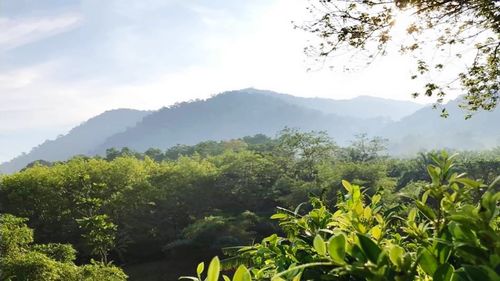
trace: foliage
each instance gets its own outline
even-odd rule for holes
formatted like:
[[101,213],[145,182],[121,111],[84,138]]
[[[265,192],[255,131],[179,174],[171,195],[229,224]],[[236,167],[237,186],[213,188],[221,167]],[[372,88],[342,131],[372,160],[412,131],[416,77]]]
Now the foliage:
[[[341,1],[319,0],[321,1],[310,1],[309,9],[312,19],[301,26],[305,30],[318,36],[318,42],[307,48],[306,53],[316,57],[323,58],[348,50],[359,50],[367,52],[369,62],[381,54],[385,54],[393,48],[389,43],[394,42],[395,48],[399,47],[401,53],[409,55],[415,60],[416,68],[412,79],[422,78],[425,85],[422,91],[413,94],[417,96],[421,94],[437,97],[437,103],[442,103],[447,93],[459,85],[465,93],[464,100],[461,106],[471,112],[479,110],[493,110],[496,106],[499,98],[500,64],[500,6],[496,0],[476,1],[440,1],[418,0],[414,1],[402,0],[391,1],[381,0],[357,0]],[[411,20],[405,27],[407,40],[396,43],[392,31],[403,14],[408,14]],[[448,72],[455,78],[450,81],[440,81],[436,79],[439,73],[452,67],[453,57],[467,66],[465,70],[459,73]],[[474,53],[471,57],[468,53],[468,49],[473,49]],[[425,53],[432,53],[436,55],[430,57]],[[443,110],[443,116],[447,112]]]
[[[382,203],[380,193],[369,197],[365,195],[359,186],[343,181],[345,192],[331,212],[319,199],[313,199],[314,208],[302,216],[298,208],[294,211],[284,209],[270,218],[279,220],[286,237],[281,237],[275,234],[263,239],[261,243],[239,249],[239,255],[246,258],[246,266],[239,267],[232,280],[414,280],[499,280],[500,253],[499,214],[500,193],[494,187],[500,181],[500,177],[488,186],[479,181],[472,180],[454,171],[454,157],[444,153],[432,157],[434,163],[427,167],[431,180],[425,189],[407,210],[405,218],[396,215],[395,210],[386,208]],[[218,259],[214,258],[209,266],[207,280],[218,280]],[[201,263],[193,280],[202,280],[203,265]],[[242,271],[246,277],[240,277]]]
[[100,280],[107,281],[117,281],[126,280],[127,277],[122,270],[112,265],[94,262],[88,265],[78,266],[73,263],[76,257],[76,252],[70,245],[58,244],[32,244],[33,240],[33,231],[25,225],[26,219],[16,217],[9,214],[2,214],[0,217],[0,243],[1,247],[0,266],[0,280],[36,280],[59,281],[79,281],[83,280],[94,281]]
[[[324,205],[327,210],[345,203],[345,190],[341,180],[346,180],[363,191],[364,204],[369,203],[368,197],[380,195],[381,214],[385,220],[385,212],[393,207],[392,214],[403,218],[409,216],[407,206],[414,204],[412,199],[420,199],[430,178],[427,172],[427,165],[434,163],[430,154],[423,154],[417,158],[397,159],[387,157],[375,138],[356,139],[349,147],[338,147],[322,133],[301,133],[288,128],[275,139],[258,136],[243,138],[245,146],[240,141],[203,144],[182,148],[165,157],[166,151],[150,151],[146,154],[136,152],[107,159],[99,157],[77,157],[48,166],[37,164],[20,172],[0,177],[0,211],[3,215],[0,227],[2,234],[0,250],[30,254],[33,261],[42,256],[55,267],[95,259],[101,261],[112,260],[128,269],[138,263],[168,261],[175,261],[176,266],[167,268],[171,277],[185,273],[185,268],[216,255],[231,254],[238,250],[233,246],[250,245],[274,233],[279,237],[286,233],[273,221],[268,219],[279,205],[302,216]],[[467,172],[470,178],[492,182],[499,171],[500,155],[497,149],[485,152],[465,152],[455,159],[455,169]],[[222,268],[229,268],[250,258],[233,257],[222,262]],[[107,262],[84,267],[100,275],[100,265],[107,266]],[[21,257],[10,256],[4,263],[14,266]],[[471,199],[476,203],[482,192],[471,192]],[[434,209],[438,204],[429,195],[428,202]],[[369,230],[375,226],[372,221],[364,227]],[[321,199],[305,204],[311,197]],[[26,224],[36,232],[36,238],[32,234]],[[75,269],[77,275],[84,271]]]
[[110,218],[106,215],[94,215],[96,216],[86,217],[77,220],[77,222],[82,229],[86,232],[82,235],[84,239],[91,249],[91,253],[95,254],[100,256],[101,262],[107,263],[107,259],[108,253],[115,245],[115,241],[117,226],[108,219]]
[[69,244],[50,243],[48,244],[38,244],[32,245],[31,250],[41,253],[57,261],[65,263],[72,262],[76,259],[76,250]]
[[33,242],[33,230],[26,227],[26,219],[20,218],[8,214],[0,216],[0,252],[2,255],[6,255],[6,253],[16,252],[25,247],[29,244]]
[[371,139],[367,138],[367,134],[359,134],[349,147],[343,149],[341,154],[344,160],[350,162],[367,162],[379,159],[383,155],[379,155],[387,150],[387,146],[388,140],[379,137],[375,137]]

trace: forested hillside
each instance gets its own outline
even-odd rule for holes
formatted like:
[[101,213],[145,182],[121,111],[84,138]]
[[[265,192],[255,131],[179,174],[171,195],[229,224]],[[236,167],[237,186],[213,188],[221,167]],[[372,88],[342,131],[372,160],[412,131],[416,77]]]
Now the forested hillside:
[[0,165],[0,172],[9,173],[22,169],[28,164],[37,160],[51,161],[60,160],[65,160],[75,155],[87,155],[107,138],[130,127],[132,127],[144,117],[150,113],[149,111],[143,111],[128,109],[118,109],[105,112],[97,116],[90,119],[73,129],[65,135],[61,136],[54,140],[48,140],[33,149],[28,154],[23,154],[7,162]]
[[298,106],[314,109],[329,114],[334,114],[349,117],[367,119],[380,117],[396,121],[406,116],[410,115],[419,109],[423,108],[424,105],[409,101],[401,101],[368,96],[359,96],[351,99],[339,100],[324,98],[307,98],[278,93],[271,91],[252,89],[244,89],[243,91],[247,93],[265,95],[278,98]]
[[459,101],[453,101],[449,105],[451,115],[446,119],[439,117],[439,112],[429,107],[422,108],[418,104],[377,98],[361,97],[350,100],[336,100],[313,98],[303,98],[254,89],[246,89],[219,94],[209,99],[181,103],[152,112],[132,110],[119,110],[107,112],[93,118],[72,130],[68,134],[51,141],[47,141],[31,151],[1,165],[0,171],[4,173],[14,172],[37,160],[49,161],[58,160],[65,160],[74,155],[82,154],[88,156],[103,155],[108,148],[121,148],[125,147],[142,152],[150,148],[166,149],[176,145],[192,145],[202,141],[212,140],[217,141],[238,138],[248,135],[261,134],[272,136],[285,127],[297,128],[302,131],[326,131],[338,144],[346,145],[353,136],[364,133],[389,139],[389,154],[394,155],[411,155],[423,150],[430,150],[444,147],[452,149],[488,149],[500,144],[500,110],[477,113],[472,119],[465,121],[462,113],[456,106]]
[[[25,224],[34,230],[34,246],[28,241],[19,246],[35,250],[23,256],[9,256],[0,263],[5,272],[15,272],[29,267],[37,269],[36,255],[45,259],[56,257],[55,251],[61,247],[51,243],[71,243],[77,252],[63,263],[54,263],[54,267],[40,268],[28,274],[36,280],[36,274],[51,274],[57,277],[59,266],[70,266],[77,276],[80,269],[74,267],[73,260],[78,264],[87,263],[91,258],[104,262],[112,260],[114,264],[124,268],[131,280],[175,280],[180,275],[193,275],[197,263],[214,255],[222,256],[221,248],[250,245],[273,233],[282,233],[277,224],[268,219],[279,207],[296,210],[297,214],[305,214],[318,204],[308,203],[311,198],[320,198],[327,207],[337,205],[343,193],[342,179],[361,186],[363,193],[370,196],[377,193],[382,203],[379,212],[395,211],[399,216],[407,216],[408,209],[400,209],[401,203],[418,196],[426,190],[426,182],[430,180],[426,166],[434,162],[428,153],[404,160],[387,157],[386,142],[382,139],[363,136],[353,139],[350,145],[341,147],[323,133],[302,133],[288,128],[272,139],[261,135],[220,142],[204,142],[193,146],[179,145],[166,150],[148,149],[145,154],[128,149],[109,149],[105,157],[77,157],[65,162],[38,164],[21,172],[0,177],[0,213],[26,218]],[[453,171],[468,173],[469,177],[491,183],[500,172],[500,149],[483,152],[463,152],[456,160]],[[3,215],[2,219],[13,222],[24,230],[23,221]],[[225,268],[230,269],[238,259],[228,259],[223,262]],[[108,268],[115,274],[116,280],[122,280],[115,268]],[[27,259],[23,266],[15,265],[19,259]],[[228,248],[226,254],[233,252]]]
[[144,151],[151,147],[164,149],[177,144],[195,144],[201,141],[212,140],[226,140],[254,134],[263,134],[272,136],[285,127],[299,128],[303,130],[323,130],[334,133],[336,141],[345,142],[354,135],[363,132],[372,133],[377,128],[383,126],[385,122],[382,118],[374,119],[365,119],[350,117],[324,112],[288,102],[267,92],[241,90],[243,91],[226,92],[204,101],[198,101],[183,103],[167,108],[162,109],[146,117],[136,126],[122,133],[114,135],[104,142],[95,152],[101,153],[110,147],[128,147],[140,151]]

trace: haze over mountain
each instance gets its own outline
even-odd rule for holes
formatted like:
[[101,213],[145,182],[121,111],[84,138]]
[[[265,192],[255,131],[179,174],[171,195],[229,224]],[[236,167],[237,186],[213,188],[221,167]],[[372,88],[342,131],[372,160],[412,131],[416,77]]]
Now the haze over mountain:
[[21,169],[31,162],[37,160],[53,161],[66,159],[79,154],[87,155],[104,154],[106,149],[128,147],[135,150],[144,151],[151,147],[165,149],[178,144],[195,144],[201,141],[231,139],[260,133],[272,136],[285,127],[292,127],[307,131],[326,131],[341,145],[347,144],[356,134],[363,133],[389,138],[390,142],[389,149],[391,153],[400,155],[414,153],[422,149],[448,148],[467,149],[483,149],[500,144],[500,111],[478,113],[471,120],[464,120],[464,113],[457,108],[455,100],[448,106],[451,116],[446,119],[439,117],[439,112],[415,103],[370,97],[360,97],[348,100],[338,100],[318,98],[305,98],[254,89],[225,92],[208,99],[181,103],[155,111],[142,111],[126,109],[108,111],[91,119],[70,131],[67,135],[43,143],[29,152],[1,165],[0,172],[8,173]]
[[276,92],[251,89],[245,89],[246,92],[267,95],[279,98],[293,104],[318,110],[325,113],[329,113],[348,117],[352,117],[365,119],[382,117],[394,120],[398,120],[424,107],[424,105],[408,101],[402,101],[382,98],[369,96],[360,96],[350,99],[336,100],[332,99],[315,97],[316,98],[308,98],[276,93]]
[[28,154],[23,154],[7,162],[0,165],[0,172],[8,173],[16,171],[23,168],[28,164],[36,160],[54,161],[67,159],[75,155],[81,154],[88,155],[89,152],[109,137],[128,128],[133,126],[151,111],[144,111],[128,109],[117,109],[104,112],[104,113],[92,118],[69,131],[68,134],[61,136],[53,140],[48,140],[33,149]]
[[[228,139],[261,133],[273,136],[280,130],[287,126],[300,128],[306,130],[324,130],[335,133],[335,139],[340,142],[344,142],[355,134],[362,132],[374,132],[376,128],[388,121],[383,117],[366,119],[323,112],[300,104],[300,99],[290,102],[281,96],[268,91],[260,91],[253,89],[245,89],[245,90],[226,92],[206,100],[182,103],[168,108],[163,108],[146,117],[135,127],[113,136],[108,139],[93,152],[102,154],[108,147],[128,147],[143,151],[151,147],[166,148],[178,144],[193,144],[207,140],[213,140]],[[291,95],[286,99],[294,99]]]
[[446,104],[446,108],[449,113],[449,118],[444,118],[440,117],[437,111],[430,107],[423,108],[397,122],[389,124],[381,130],[378,134],[390,139],[391,141],[390,152],[397,155],[414,153],[424,148],[428,150],[449,148],[452,149],[456,148],[467,150],[482,149],[489,148],[500,145],[500,110],[496,108],[493,112],[484,111],[476,112],[470,120],[464,120],[464,112],[460,109],[458,100],[454,100]]

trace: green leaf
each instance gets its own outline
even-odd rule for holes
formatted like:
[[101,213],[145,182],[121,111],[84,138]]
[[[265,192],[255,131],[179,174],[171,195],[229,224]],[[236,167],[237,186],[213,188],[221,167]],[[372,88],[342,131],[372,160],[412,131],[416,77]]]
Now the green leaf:
[[231,281],[231,280],[228,276],[224,275],[222,276],[224,281]]
[[438,184],[440,181],[439,175],[440,171],[441,170],[437,167],[433,165],[428,165],[427,168],[428,173],[430,176],[433,184]]
[[433,275],[433,281],[451,281],[454,274],[454,270],[453,266],[447,263],[443,264],[438,267]]
[[178,278],[178,280],[182,280],[185,279],[195,281],[199,281],[201,280],[195,277],[187,276],[182,276]]
[[288,215],[282,213],[278,213],[273,215],[269,218],[274,219],[283,219],[288,217]]
[[415,201],[416,204],[418,209],[429,219],[431,220],[435,220],[436,219],[436,215],[432,209],[421,202],[419,201]]
[[393,245],[390,250],[389,255],[389,257],[392,263],[397,266],[400,267],[402,264],[403,257],[404,253],[405,252],[403,248],[397,245]]
[[333,236],[329,239],[328,244],[328,251],[331,258],[334,262],[340,264],[344,264],[346,244],[346,239],[343,233]]
[[199,263],[196,270],[198,278],[202,279],[201,278],[201,274],[203,273],[204,269],[204,262],[200,262],[202,263]]
[[468,178],[457,178],[459,179],[455,179],[455,181],[464,184],[466,186],[468,186],[474,188],[479,188],[481,186],[481,182],[476,181]]
[[326,253],[326,246],[324,241],[322,237],[318,234],[314,239],[313,242],[314,250],[315,248],[316,252],[322,256],[324,256]]
[[419,264],[424,271],[425,272],[429,275],[433,275],[436,270],[438,265],[437,262],[436,258],[426,249],[422,248],[419,252],[420,252]]
[[346,190],[350,193],[352,192],[352,188],[351,184],[347,181],[346,180],[342,180],[342,184]]
[[416,216],[417,212],[418,211],[414,208],[412,208],[409,212],[408,217],[408,221],[413,222],[411,221],[415,221]]
[[233,281],[251,281],[251,277],[250,273],[247,268],[243,265],[240,265],[237,269],[233,277]]
[[220,270],[220,261],[218,257],[216,255],[211,261],[209,265],[207,276],[207,281],[218,281]]
[[360,247],[364,253],[365,255],[371,262],[376,263],[381,252],[381,250],[376,243],[371,240],[371,239],[364,235],[359,233],[357,233],[357,235],[359,242]]
[[421,200],[423,204],[426,204],[428,197],[431,191],[432,190],[427,190],[427,191],[423,193],[422,198]]

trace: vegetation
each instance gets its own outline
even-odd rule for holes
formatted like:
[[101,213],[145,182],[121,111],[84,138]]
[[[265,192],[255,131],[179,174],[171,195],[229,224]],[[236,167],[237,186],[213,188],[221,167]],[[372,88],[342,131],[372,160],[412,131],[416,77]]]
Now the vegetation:
[[[122,271],[111,265],[110,261],[125,268],[131,279],[144,280],[163,280],[189,274],[188,268],[203,260],[226,253],[230,257],[221,261],[221,268],[231,270],[244,263],[253,278],[265,278],[283,273],[280,278],[287,279],[301,272],[304,280],[316,275],[329,273],[332,268],[337,276],[354,275],[355,268],[366,273],[366,277],[411,276],[414,266],[418,276],[432,275],[421,268],[417,257],[424,247],[432,256],[442,244],[460,248],[462,242],[480,252],[483,258],[455,256],[460,251],[454,248],[447,259],[439,260],[439,265],[448,264],[458,271],[470,265],[483,265],[497,273],[498,238],[487,233],[497,231],[498,214],[492,209],[488,230],[483,213],[496,204],[495,184],[488,188],[477,178],[491,184],[500,172],[500,149],[482,153],[466,152],[453,158],[455,164],[446,171],[440,168],[446,156],[441,156],[433,167],[439,181],[428,184],[427,166],[434,161],[429,152],[412,159],[396,159],[386,156],[384,140],[360,135],[348,147],[341,147],[323,133],[303,133],[286,128],[276,139],[260,135],[222,142],[203,142],[193,146],[175,146],[165,151],[154,149],[141,153],[126,148],[108,150],[106,157],[76,157],[65,162],[36,163],[20,172],[0,177],[0,211],[5,229],[16,229],[2,233],[2,279],[25,280],[25,271],[51,276],[49,280],[70,280],[84,276],[110,276],[112,281],[126,278]],[[384,258],[373,261],[367,269],[363,248],[355,250],[359,237],[369,245],[374,243],[385,258],[393,246],[409,257],[397,265]],[[343,265],[338,257],[334,258],[319,248],[342,232],[346,246]],[[474,235],[473,242],[453,239],[465,222],[455,216],[463,214],[479,225],[463,235]],[[290,268],[318,262],[330,264],[317,267],[300,267],[294,274]],[[174,265],[162,272],[155,271],[162,262]],[[277,205],[279,226],[268,218],[275,213]],[[451,170],[466,172],[471,179],[456,175]],[[481,201],[486,209],[472,210]],[[95,280],[104,280],[109,277],[91,277]],[[247,275],[242,266],[238,274]],[[255,270],[264,268],[258,276]],[[211,273],[219,272],[212,267]]]
[[0,217],[0,280],[43,280],[52,281],[58,280],[79,281],[83,280],[94,281],[100,280],[107,281],[119,281],[128,279],[121,269],[110,264],[92,261],[90,264],[79,266],[75,265],[76,253],[74,249],[71,245],[54,243],[46,244],[33,244],[33,230],[27,227],[25,223],[26,219],[19,218],[8,214],[2,214]]
[[[383,204],[381,193],[366,197],[360,187],[345,181],[341,182],[345,189],[333,210],[329,210],[321,200],[315,198],[311,201],[314,208],[303,215],[299,208],[292,210],[283,209],[270,218],[279,220],[286,237],[274,234],[263,239],[261,243],[239,248],[237,257],[251,269],[241,264],[234,275],[233,281],[252,280],[438,280],[499,280],[500,254],[499,215],[500,192],[495,191],[495,186],[500,180],[500,176],[488,186],[480,181],[475,181],[455,172],[453,158],[444,153],[432,157],[435,163],[428,166],[431,182],[426,184],[422,192],[409,203],[394,207]],[[214,258],[209,266],[206,280],[218,280],[220,266],[218,258]],[[202,280],[203,262],[197,269],[198,277],[191,280]],[[227,276],[223,276],[225,280],[230,280]]]
[[[465,93],[464,102],[460,105],[471,113],[480,110],[493,110],[498,103],[500,88],[500,7],[497,0],[452,1],[414,0],[357,0],[341,1],[319,0],[321,1],[310,1],[309,11],[313,19],[302,26],[302,28],[318,36],[318,42],[307,48],[306,52],[316,57],[322,58],[348,50],[361,50],[367,53],[369,61],[396,48],[402,53],[410,56],[415,60],[416,68],[411,78],[416,79],[422,78],[425,85],[423,90],[412,94],[437,97],[437,102],[441,104],[447,93],[459,87]],[[393,29],[406,13],[411,21],[405,26],[407,40],[400,42],[394,42]],[[467,67],[461,72],[453,73],[453,57]],[[438,80],[439,72],[444,72],[452,78]],[[447,116],[444,108],[443,115]],[[395,43],[392,47],[389,43]]]
[[479,112],[470,120],[464,120],[462,111],[458,107],[459,100],[448,102],[447,107],[450,116],[446,119],[439,117],[432,108],[410,102],[363,96],[348,100],[338,100],[323,98],[303,98],[264,90],[245,89],[236,91],[225,92],[208,99],[181,103],[150,112],[127,110],[117,110],[105,112],[76,127],[66,134],[52,141],[47,141],[28,152],[0,165],[0,173],[14,173],[24,168],[30,163],[42,159],[48,161],[65,161],[76,155],[92,157],[98,154],[104,156],[107,149],[115,147],[119,151],[123,146],[142,153],[151,148],[165,150],[179,144],[194,144],[208,140],[227,140],[260,133],[273,136],[286,126],[299,128],[304,132],[316,130],[324,131],[342,146],[347,146],[354,135],[363,132],[389,139],[388,148],[389,154],[395,156],[411,156],[422,150],[448,149],[475,150],[490,149],[498,145],[500,110],[489,112]]

